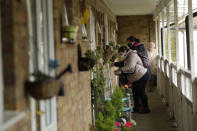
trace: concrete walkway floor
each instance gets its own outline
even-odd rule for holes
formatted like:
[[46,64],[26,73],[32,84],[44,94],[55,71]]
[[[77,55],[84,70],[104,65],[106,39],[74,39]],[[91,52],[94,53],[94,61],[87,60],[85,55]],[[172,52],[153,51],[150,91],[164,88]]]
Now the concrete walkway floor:
[[177,131],[179,130],[175,127],[175,123],[174,121],[170,121],[169,116],[167,111],[167,107],[165,105],[162,101],[162,99],[159,95],[155,89],[153,92],[148,92],[148,96],[150,109],[151,112],[148,114],[144,114],[134,113],[132,114],[132,118],[136,121],[137,125],[134,127],[132,131]]

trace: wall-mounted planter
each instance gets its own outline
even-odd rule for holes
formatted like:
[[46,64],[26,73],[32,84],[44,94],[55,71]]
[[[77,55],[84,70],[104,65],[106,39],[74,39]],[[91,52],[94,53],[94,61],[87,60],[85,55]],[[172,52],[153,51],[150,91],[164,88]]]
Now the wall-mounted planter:
[[106,48],[104,50],[104,57],[103,55],[104,64],[109,60],[111,59],[113,55],[113,51],[109,45],[106,45]]
[[[64,96],[65,94],[64,90],[65,88],[64,84],[61,81],[61,79],[67,72],[72,73],[72,67],[69,63],[66,68],[59,73],[55,78],[52,78],[46,75],[39,71],[32,74],[35,78],[37,80],[33,81],[27,81],[25,84],[26,91],[33,97],[38,100],[43,99],[48,99],[58,95],[59,96]],[[51,65],[51,63],[55,64],[52,62],[50,62]]]
[[62,41],[64,42],[75,43],[76,41],[77,36],[78,26],[74,26],[70,25],[71,26],[62,26],[61,30],[62,34],[61,32],[62,36]]
[[53,97],[57,95],[61,86],[60,81],[55,79],[47,79],[45,80],[38,80],[34,82],[29,82],[31,81],[26,82],[26,89],[29,94],[36,99],[48,99]]
[[93,68],[96,63],[97,62],[93,60],[88,58],[89,57],[82,57],[82,54],[81,47],[82,46],[78,45],[78,67],[79,71],[87,71]]

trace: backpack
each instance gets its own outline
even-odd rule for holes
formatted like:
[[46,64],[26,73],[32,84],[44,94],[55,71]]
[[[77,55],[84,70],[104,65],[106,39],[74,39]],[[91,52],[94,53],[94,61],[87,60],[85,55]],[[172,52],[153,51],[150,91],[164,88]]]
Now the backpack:
[[137,46],[132,46],[131,48],[132,50],[136,50],[138,55],[142,61],[144,67],[147,68],[151,65],[150,64],[147,52],[145,47],[144,44],[141,44]]
[[150,66],[149,59],[147,55],[146,55],[142,52],[137,52],[138,55],[141,59],[144,67],[147,68]]

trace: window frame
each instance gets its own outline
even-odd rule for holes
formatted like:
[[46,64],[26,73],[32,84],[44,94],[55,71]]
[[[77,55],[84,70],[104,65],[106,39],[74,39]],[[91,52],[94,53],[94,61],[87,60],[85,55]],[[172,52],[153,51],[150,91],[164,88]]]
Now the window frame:
[[[3,116],[4,112],[3,114],[4,110],[4,106],[3,97],[3,87],[4,89],[3,84],[3,74],[2,70],[3,66],[2,59],[2,43],[1,39],[2,41],[1,34],[1,8],[0,9],[0,126],[3,122],[3,118],[5,118]],[[1,5],[0,3],[0,8],[1,6]]]

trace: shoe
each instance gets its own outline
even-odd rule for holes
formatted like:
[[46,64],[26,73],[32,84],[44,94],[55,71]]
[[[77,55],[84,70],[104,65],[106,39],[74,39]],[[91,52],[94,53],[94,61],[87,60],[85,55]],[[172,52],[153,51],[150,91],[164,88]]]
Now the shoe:
[[150,111],[147,107],[146,109],[143,109],[139,110],[139,113],[143,114],[147,114],[151,112]]
[[139,109],[135,108],[133,108],[133,112],[131,113],[138,113],[139,111]]
[[150,109],[148,107],[146,110],[145,108],[145,113],[150,113]]

